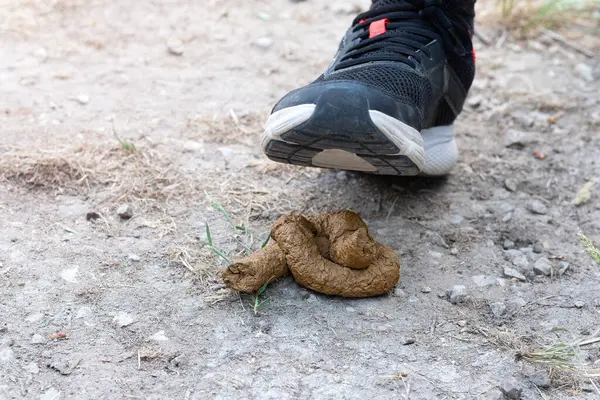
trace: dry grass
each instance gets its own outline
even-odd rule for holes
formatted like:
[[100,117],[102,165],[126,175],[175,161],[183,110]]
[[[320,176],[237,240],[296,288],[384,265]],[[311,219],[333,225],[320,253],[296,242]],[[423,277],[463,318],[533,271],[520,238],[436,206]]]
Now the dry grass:
[[3,154],[0,160],[0,180],[15,183],[29,188],[49,190],[61,193],[86,194],[96,191],[100,191],[99,197],[105,201],[157,201],[166,202],[173,198],[188,196],[193,193],[202,193],[198,182],[180,172],[170,160],[151,150],[143,149],[134,152],[115,146],[107,146],[91,147],[83,145],[75,148],[64,147],[60,149],[48,150],[24,148],[14,148]]
[[191,139],[196,139],[200,141],[219,144],[235,144],[239,143],[253,145],[257,143],[262,131],[262,123],[265,121],[268,114],[259,112],[237,113],[231,109],[227,117],[217,116],[210,118],[198,115],[188,119],[183,127],[182,131],[183,135]]

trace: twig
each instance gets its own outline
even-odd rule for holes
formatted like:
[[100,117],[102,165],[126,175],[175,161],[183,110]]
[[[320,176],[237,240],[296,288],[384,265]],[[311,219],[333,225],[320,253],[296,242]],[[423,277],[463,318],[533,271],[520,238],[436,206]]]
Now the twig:
[[580,346],[583,346],[592,344],[600,342],[600,337],[595,337],[597,338],[592,338],[584,340],[583,340],[577,344]]
[[548,37],[580,53],[589,58],[593,58],[594,54],[578,45],[568,40],[563,36],[553,31],[549,30],[545,28],[542,28],[541,32]]

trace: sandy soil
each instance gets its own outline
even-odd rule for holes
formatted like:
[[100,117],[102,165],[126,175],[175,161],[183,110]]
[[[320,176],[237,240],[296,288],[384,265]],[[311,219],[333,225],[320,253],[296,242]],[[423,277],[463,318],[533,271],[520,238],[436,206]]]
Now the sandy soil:
[[[350,3],[271,1],[27,1],[5,0],[0,2],[0,282],[0,399],[360,399],[502,399],[499,387],[520,392],[523,399],[598,399],[600,382],[581,375],[600,371],[600,344],[574,345],[576,374],[531,363],[531,351],[600,336],[600,269],[579,245],[579,230],[600,245],[600,181],[585,204],[572,204],[579,188],[600,178],[600,57],[587,57],[544,35],[521,41],[482,17],[478,28],[492,43],[477,42],[479,71],[467,105],[457,124],[462,160],[451,176],[443,180],[394,179],[277,165],[267,161],[258,148],[261,126],[273,103],[286,92],[317,77],[330,61],[341,35],[353,18]],[[225,289],[216,272],[226,264],[206,247],[205,223],[209,224],[215,245],[233,257],[246,247],[257,248],[267,235],[271,223],[282,213],[345,209],[359,211],[378,240],[394,248],[402,258],[402,281],[390,296],[361,300],[330,298],[307,291],[288,278],[269,286],[255,315],[252,296],[240,296]],[[564,33],[569,40],[598,54],[597,26]],[[235,231],[211,202],[223,205],[235,223],[251,228],[251,238]],[[133,207],[133,217],[122,220],[116,210],[125,203]]]

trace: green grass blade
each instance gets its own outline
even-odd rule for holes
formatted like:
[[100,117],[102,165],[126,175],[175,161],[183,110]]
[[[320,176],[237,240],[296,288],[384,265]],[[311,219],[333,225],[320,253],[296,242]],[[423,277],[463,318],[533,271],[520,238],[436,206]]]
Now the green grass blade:
[[231,259],[220,250],[218,248],[212,247],[211,246],[211,250],[217,255],[223,259],[229,264],[233,264],[232,263]]
[[220,212],[234,229],[238,229],[236,225],[229,214],[223,207],[220,203],[215,200],[211,200],[211,206],[216,210]]
[[271,238],[271,234],[270,231],[267,237],[261,245],[261,249],[265,247],[266,247],[269,242]]
[[205,224],[206,228],[206,232],[207,242],[208,246],[213,247],[212,237],[211,234],[210,229],[207,221]]

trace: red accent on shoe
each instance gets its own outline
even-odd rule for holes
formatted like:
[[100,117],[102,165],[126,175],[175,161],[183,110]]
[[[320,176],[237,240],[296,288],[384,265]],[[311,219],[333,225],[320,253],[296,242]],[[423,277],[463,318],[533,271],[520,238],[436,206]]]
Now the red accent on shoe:
[[476,63],[476,53],[475,49],[472,49],[473,62]]
[[371,39],[379,35],[383,34],[387,32],[386,26],[389,22],[389,19],[385,18],[387,19],[378,20],[371,23],[369,27],[369,38]]
[[365,23],[367,20],[368,19],[362,19],[358,22],[361,24]]

